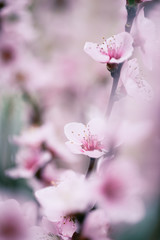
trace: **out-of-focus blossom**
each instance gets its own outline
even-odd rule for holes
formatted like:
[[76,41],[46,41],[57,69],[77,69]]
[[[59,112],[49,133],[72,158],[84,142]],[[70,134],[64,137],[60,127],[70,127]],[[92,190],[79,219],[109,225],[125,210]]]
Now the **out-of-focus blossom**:
[[124,221],[129,222],[136,222],[142,219],[144,215],[144,207],[143,202],[141,198],[142,190],[142,181],[135,166],[129,162],[125,161],[114,160],[110,163],[104,167],[103,163],[101,168],[99,168],[99,172],[98,181],[96,192],[96,197],[98,205],[102,207],[105,211],[110,220],[114,222]]
[[22,203],[21,206],[22,211],[25,219],[28,225],[28,229],[29,228],[35,225],[36,223],[37,225],[38,215],[38,208],[37,203],[36,203],[33,201],[29,201]]
[[103,211],[99,209],[93,211],[88,214],[84,222],[83,230],[82,233],[83,237],[92,240],[109,240],[108,235],[109,225],[109,221],[106,216],[106,213]]
[[42,165],[43,170],[41,172],[41,181],[46,185],[44,186],[48,185],[52,185],[52,184],[57,182],[59,179],[62,174],[63,176],[64,169],[61,169],[56,167],[56,163],[54,163],[53,161],[49,163],[44,167]]
[[98,158],[103,155],[105,150],[104,149],[103,144],[102,142],[104,138],[104,134],[105,126],[104,121],[101,119],[93,119],[85,126],[84,124],[75,122],[65,125],[64,130],[66,136],[69,140],[70,141],[66,142],[67,145],[73,153],[79,154],[83,154],[88,156]]
[[24,146],[36,148],[40,147],[46,140],[49,133],[51,133],[51,126],[52,125],[42,125],[44,126],[36,127],[32,127],[23,132],[20,136],[14,136],[13,141],[14,139],[14,142],[21,146]]
[[7,170],[6,173],[9,176],[13,178],[28,178],[33,177],[37,170],[47,162],[51,159],[51,155],[47,152],[41,152],[37,149],[28,148],[30,149],[25,148],[24,149],[20,149],[20,150],[18,153],[16,158],[16,162],[17,166],[14,168]]
[[43,146],[44,144],[44,148],[50,152],[57,158],[59,158],[64,161],[68,161],[69,162],[74,161],[73,157],[68,150],[66,146],[58,140],[57,136],[52,124],[48,123],[49,124],[45,124],[39,127],[30,127],[32,128],[26,130],[19,136],[14,136],[13,140],[14,140],[15,143],[21,146],[29,147],[33,148],[37,148],[41,149]]
[[148,83],[148,82],[143,79],[140,74],[139,67],[137,61],[138,60],[134,58],[134,59],[127,61],[124,64],[121,71],[120,80],[122,82],[125,89],[128,95],[134,98],[134,99],[148,101],[152,99],[153,97],[153,92],[152,88]]
[[9,71],[9,66],[12,70],[13,66],[11,65],[15,65],[15,64],[17,61],[21,52],[22,43],[23,42],[19,40],[15,34],[4,32],[3,33],[0,37],[1,44],[0,49],[0,68],[7,68]]
[[[33,27],[32,17],[31,16],[29,11],[19,11],[15,14],[17,15],[6,16],[3,20],[3,31],[7,33],[17,37],[19,40],[23,41],[24,45],[26,43],[30,43],[36,40],[37,34],[36,28]],[[15,20],[12,20],[12,18],[15,18]],[[24,29],[25,27],[25,32],[23,31]]]
[[155,27],[153,22],[149,19],[144,16],[144,8],[143,8],[139,11],[138,15],[134,21],[133,24],[131,31],[131,35],[133,36],[134,40],[134,44],[136,47],[140,47],[143,60],[144,64],[148,67],[146,68],[152,69],[153,62],[154,58],[154,53],[153,49],[158,43],[157,41]]
[[12,199],[2,202],[0,202],[0,240],[25,240],[27,235],[27,223],[23,215],[22,211],[18,202]]
[[84,175],[77,174],[71,171],[70,173],[70,171],[65,174],[64,172],[63,179],[60,180],[60,182],[57,182],[57,186],[51,186],[40,190],[35,193],[36,197],[42,206],[44,210],[44,213],[48,219],[49,220],[54,222],[59,221],[60,217],[65,216],[79,212],[87,210],[90,204],[91,198],[90,188],[89,184],[85,179]]
[[111,63],[109,64],[115,63],[119,63],[123,62],[129,58],[130,57],[131,57],[133,50],[133,46],[132,48],[133,41],[132,37],[129,33],[123,32],[122,33],[115,35],[109,38],[103,42],[103,44],[98,45],[100,44],[90,42],[86,42],[85,46],[84,47],[84,51],[88,54],[95,60],[102,63]]

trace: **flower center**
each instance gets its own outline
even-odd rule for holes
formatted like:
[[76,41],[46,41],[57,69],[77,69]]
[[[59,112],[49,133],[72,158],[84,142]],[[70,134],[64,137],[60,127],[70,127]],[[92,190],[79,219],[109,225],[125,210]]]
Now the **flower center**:
[[86,151],[101,150],[102,146],[100,141],[98,141],[96,136],[94,135],[89,135],[85,137],[84,136],[82,143],[82,149]]
[[124,188],[121,182],[122,181],[117,180],[119,179],[114,179],[115,178],[111,179],[108,179],[108,180],[104,185],[102,188],[102,190],[105,195],[109,201],[114,201],[119,200],[123,197],[124,193]]
[[3,48],[1,50],[1,58],[3,62],[3,63],[8,64],[15,60],[15,53],[13,48],[9,46],[3,46]]
[[29,170],[33,169],[37,164],[38,162],[38,158],[34,157],[30,157],[32,158],[28,158],[24,164],[24,167]]
[[107,55],[111,58],[109,59],[113,58],[117,59],[121,58],[122,54],[122,46],[123,46],[122,42],[118,42],[117,44],[115,37],[113,35],[112,39],[108,40],[109,41],[105,40],[101,46],[101,48],[98,44],[97,47],[98,48],[99,48],[101,54],[106,55]]

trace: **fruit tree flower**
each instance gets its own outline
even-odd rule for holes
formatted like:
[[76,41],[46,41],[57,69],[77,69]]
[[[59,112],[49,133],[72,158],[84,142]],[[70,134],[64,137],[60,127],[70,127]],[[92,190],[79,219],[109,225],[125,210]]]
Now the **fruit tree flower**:
[[84,47],[84,51],[88,54],[95,60],[102,63],[111,63],[109,64],[117,63],[115,64],[121,63],[128,59],[130,57],[131,57],[133,50],[132,43],[133,45],[133,40],[132,36],[129,33],[123,32],[122,33],[115,35],[107,39],[101,44],[100,45],[96,43],[88,42],[86,42]]
[[51,159],[51,155],[47,152],[42,152],[37,149],[31,148],[23,148],[19,150],[17,154],[16,159],[17,166],[13,168],[7,170],[6,173],[9,176],[13,178],[28,178],[33,177],[37,170]]
[[85,126],[84,124],[75,122],[70,123],[65,125],[64,130],[66,136],[69,140],[66,144],[70,149],[73,153],[86,155],[90,157],[97,158],[101,157],[104,153],[103,143],[102,142],[104,138],[104,132],[105,128],[104,121],[100,119],[96,118],[98,119],[93,119]]
[[98,172],[97,184],[95,193],[95,197],[97,200],[97,204],[104,209],[107,215],[111,221],[116,222],[122,221],[129,222],[136,222],[142,219],[144,215],[144,208],[143,203],[141,198],[143,183],[142,185],[142,180],[139,175],[137,168],[128,160],[115,160],[105,167],[103,163]]
[[25,240],[27,235],[27,223],[25,219],[21,208],[19,204],[16,200],[12,199],[10,199],[3,202],[0,202],[0,240]]
[[38,190],[35,194],[37,199],[40,203],[43,208],[45,216],[46,216],[49,221],[55,222],[59,221],[62,216],[66,216],[72,214],[85,211],[90,205],[91,200],[92,202],[92,198],[90,188],[90,183],[86,180],[84,175],[77,174],[71,171],[67,172],[63,174],[63,176],[56,185],[48,187]]

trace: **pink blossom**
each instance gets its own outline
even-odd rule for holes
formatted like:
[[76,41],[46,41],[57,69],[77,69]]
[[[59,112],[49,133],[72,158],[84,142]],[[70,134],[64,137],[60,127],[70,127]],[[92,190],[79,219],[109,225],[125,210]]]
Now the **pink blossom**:
[[82,235],[88,239],[93,240],[109,240],[107,236],[108,235],[109,225],[109,221],[107,217],[106,216],[105,212],[102,210],[98,209],[89,213],[86,218],[84,222],[83,231],[82,230]]
[[44,211],[44,213],[48,219],[49,220],[53,222],[58,221],[60,221],[59,220],[61,216],[65,216],[70,214],[83,211],[87,209],[90,203],[91,199],[90,188],[89,183],[85,180],[85,176],[83,175],[77,174],[71,171],[67,172],[63,174],[63,179],[62,177],[58,183],[57,181],[57,185],[48,187],[43,189],[39,190],[35,193],[36,197],[42,206]]
[[102,207],[105,211],[108,217],[114,222],[124,221],[129,222],[136,222],[142,219],[144,215],[144,208],[143,203],[141,198],[142,190],[142,181],[139,175],[136,167],[128,161],[121,161],[115,160],[112,162],[105,165],[103,164],[99,171],[98,181],[96,193],[97,204]]
[[66,146],[61,142],[59,140],[57,136],[54,128],[52,124],[48,123],[45,124],[39,127],[32,127],[28,129],[24,130],[20,136],[15,136],[13,137],[13,141],[17,144],[21,146],[29,147],[34,148],[40,148],[40,150],[43,144],[44,144],[49,151],[50,153],[51,151],[53,156],[54,155],[59,159],[70,162],[75,160],[68,150]]
[[129,58],[132,55],[133,49],[132,45],[133,41],[132,37],[129,33],[123,32],[122,33],[115,35],[111,37],[106,40],[100,45],[96,43],[88,42],[86,42],[84,47],[84,51],[88,54],[95,60],[102,63],[119,63],[123,62]]
[[33,177],[36,172],[38,169],[39,168],[51,159],[51,157],[49,153],[47,152],[41,152],[37,149],[29,148],[23,148],[17,153],[16,160],[17,166],[6,171],[6,174],[11,177],[14,178],[28,178]]
[[147,81],[144,80],[140,74],[139,65],[138,67],[137,58],[136,60],[135,58],[125,62],[122,68],[120,77],[120,81],[122,82],[127,94],[135,99],[147,101],[151,100],[153,97],[153,92],[152,88]]
[[49,137],[53,130],[51,126],[47,124],[39,127],[31,127],[28,129],[24,130],[20,136],[14,136],[14,139],[13,137],[14,142],[21,146],[25,146],[29,147],[36,148],[40,147],[46,140],[48,135],[49,135]]
[[73,153],[86,155],[90,157],[98,158],[104,154],[104,150],[102,140],[103,142],[104,137],[104,133],[105,125],[103,120],[101,119],[92,119],[87,125],[87,126],[81,123],[79,123],[73,122],[66,125],[65,124],[64,131],[66,136],[69,140],[66,144]]
[[24,240],[26,239],[27,231],[27,223],[25,219],[19,204],[18,203],[18,202],[12,199],[2,202],[0,202],[0,240]]
[[41,173],[41,180],[45,185],[46,186],[50,185],[57,182],[62,174],[64,173],[64,169],[57,168],[56,163],[52,162],[49,163],[44,167],[42,172]]

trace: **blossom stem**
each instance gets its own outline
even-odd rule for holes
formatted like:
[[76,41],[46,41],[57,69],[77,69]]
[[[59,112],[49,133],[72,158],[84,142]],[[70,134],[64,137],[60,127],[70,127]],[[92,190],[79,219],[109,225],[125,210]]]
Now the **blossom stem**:
[[90,160],[87,172],[86,175],[86,179],[88,177],[93,170],[93,169],[95,165],[96,159],[94,158],[90,158]]
[[[123,63],[120,63],[116,69],[116,67],[111,70],[111,75],[113,78],[113,82],[110,96],[107,110],[106,114],[108,118],[110,114],[115,100],[115,93],[118,85],[120,74],[120,73]],[[127,21],[125,27],[125,31],[129,33],[131,30],[132,24],[137,12],[137,6],[135,5],[129,5],[129,2],[126,6],[127,12]]]
[[125,31],[129,33],[131,30],[131,26],[132,28],[133,21],[136,15],[137,9],[137,5],[128,5],[127,3],[126,7],[127,11],[127,21],[125,25]]
[[113,82],[110,96],[108,105],[106,115],[108,118],[110,114],[115,100],[115,94],[118,84],[120,75],[121,67],[122,69],[122,64],[123,63],[119,64],[116,70],[111,71],[111,75],[113,78]]

